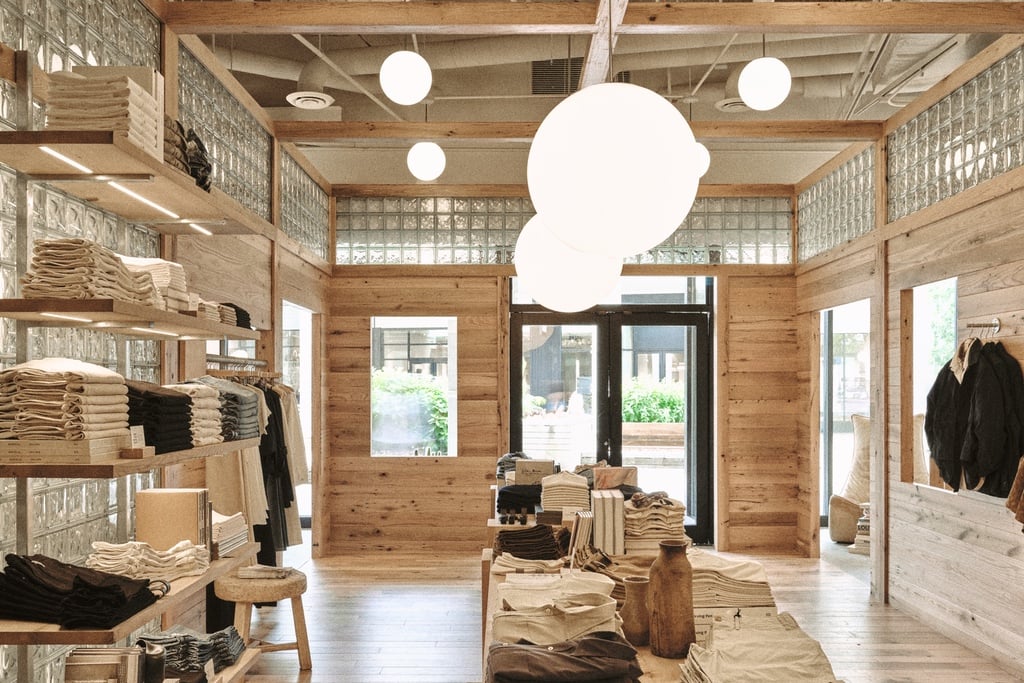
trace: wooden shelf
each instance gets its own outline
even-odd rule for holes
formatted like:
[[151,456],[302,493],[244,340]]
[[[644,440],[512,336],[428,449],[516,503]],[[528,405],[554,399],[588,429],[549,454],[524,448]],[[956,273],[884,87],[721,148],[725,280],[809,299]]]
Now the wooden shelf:
[[148,471],[157,468],[170,466],[197,459],[259,446],[260,438],[254,438],[208,445],[180,451],[175,451],[137,459],[117,459],[108,461],[74,464],[20,463],[0,462],[0,478],[10,477],[77,478],[114,478]]
[[221,339],[225,337],[233,339],[256,340],[260,338],[260,331],[228,325],[191,315],[110,299],[66,299],[52,298],[18,299],[0,299],[0,317],[22,320],[39,327],[79,327],[113,332],[133,336],[165,340]]
[[[271,236],[276,232],[272,224],[254,214],[215,186],[209,193],[198,187],[192,177],[168,165],[111,131],[43,131],[0,131],[0,162],[34,179],[47,182],[78,198],[95,204],[132,222],[142,223],[163,234],[200,235],[187,225],[194,222],[215,234],[254,234]],[[124,187],[176,214],[179,218],[173,219],[157,209],[122,192],[108,183],[113,179]],[[92,173],[88,174],[41,150],[43,145],[89,169]]]
[[111,629],[80,629],[64,630],[55,624],[10,620],[0,620],[0,644],[23,645],[111,645],[129,636],[135,631],[169,610],[182,605],[193,596],[215,580],[242,566],[250,564],[259,547],[258,543],[249,543],[238,550],[235,556],[211,562],[210,569],[201,576],[182,578],[171,583],[171,591],[156,602]]
[[239,683],[244,680],[246,674],[259,659],[261,652],[258,648],[252,647],[247,647],[240,656],[237,662],[230,667],[224,669],[213,677],[209,683]]

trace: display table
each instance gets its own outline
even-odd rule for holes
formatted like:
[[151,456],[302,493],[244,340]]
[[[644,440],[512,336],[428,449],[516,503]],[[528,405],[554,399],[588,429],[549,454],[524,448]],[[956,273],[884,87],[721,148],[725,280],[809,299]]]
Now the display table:
[[[491,638],[491,618],[497,608],[497,590],[493,587],[504,580],[504,575],[490,573],[492,549],[484,549],[481,556],[482,582],[481,588],[483,629],[482,650],[482,671],[486,670],[486,660]],[[638,648],[638,662],[644,673],[640,680],[644,683],[677,683],[680,678],[680,663],[686,660],[666,659],[651,654],[647,646]]]

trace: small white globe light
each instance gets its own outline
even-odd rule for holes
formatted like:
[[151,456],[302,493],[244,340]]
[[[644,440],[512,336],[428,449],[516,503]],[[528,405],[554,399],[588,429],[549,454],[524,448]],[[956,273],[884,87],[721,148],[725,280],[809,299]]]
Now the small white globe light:
[[703,177],[707,172],[710,166],[711,159],[709,150],[701,142],[696,142],[693,154],[693,161],[694,167],[699,177]]
[[749,63],[741,70],[737,85],[741,99],[749,108],[760,111],[766,111],[776,108],[787,98],[791,88],[791,75],[785,64],[777,58],[771,57],[763,57],[754,60]]
[[379,75],[380,85],[386,96],[398,105],[413,105],[423,100],[429,92],[432,84],[432,75],[430,67],[426,60],[416,52],[403,50],[392,53],[382,63]]
[[618,283],[622,267],[622,258],[580,251],[570,247],[553,235],[538,216],[534,216],[524,226],[517,240],[514,258],[514,265],[522,287],[536,302],[549,309],[561,312],[576,312],[592,307],[613,291]]
[[646,88],[626,83],[603,83],[586,87],[560,102],[543,120],[532,142],[528,158],[527,179],[532,203],[554,234],[575,249],[622,257],[647,251],[663,241],[682,224],[694,201],[699,177],[693,162],[694,137],[681,112],[663,97]]
[[418,179],[422,181],[432,181],[439,177],[445,169],[446,163],[446,156],[442,148],[434,142],[417,142],[410,149],[407,155],[407,166],[411,173]]

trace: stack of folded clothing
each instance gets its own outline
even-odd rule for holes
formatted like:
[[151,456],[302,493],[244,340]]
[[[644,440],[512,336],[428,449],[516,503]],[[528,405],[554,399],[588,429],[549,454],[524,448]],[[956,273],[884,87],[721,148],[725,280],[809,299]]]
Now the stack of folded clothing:
[[611,596],[611,581],[600,575],[584,572],[565,576],[535,575],[528,578],[541,580],[535,587],[529,588],[531,582],[515,583],[517,575],[508,575],[505,582],[498,584],[499,608],[492,616],[492,638],[504,642],[528,642],[539,645],[549,645],[580,637],[592,632],[613,632],[621,635],[621,620],[617,612],[617,603]]
[[126,75],[83,75],[70,72],[56,72],[49,75],[46,128],[56,130],[97,130],[114,131],[126,137],[136,145],[159,160],[163,160],[163,112],[154,96]]
[[791,615],[784,613],[774,617],[740,617],[737,624],[732,621],[713,627],[706,645],[693,644],[685,661],[680,665],[683,683],[831,683],[838,681],[828,659],[818,642],[802,631]]
[[165,550],[156,550],[149,543],[134,541],[118,544],[96,541],[92,543],[93,552],[87,557],[86,567],[133,578],[160,579],[168,582],[182,577],[202,575],[210,566],[210,551],[203,545],[194,545],[190,540],[184,540]]
[[166,583],[160,588],[143,579],[135,579],[89,568],[68,564],[44,555],[23,555],[7,554],[5,570],[0,575],[0,618],[60,624],[64,628],[110,629],[153,603],[166,591]]
[[496,511],[498,515],[532,515],[541,501],[541,484],[511,484],[499,488],[496,493]]
[[[261,435],[261,428],[259,420],[259,408],[260,394],[258,389],[225,379],[206,375],[191,381],[212,386],[219,392],[221,399],[222,421],[227,421],[234,425],[234,437],[229,439],[225,433],[225,440],[237,440],[257,438]],[[231,413],[231,417],[225,417],[226,413]]]
[[217,302],[207,301],[195,296],[196,300],[194,307],[190,301],[190,309],[197,311],[198,317],[215,322],[221,322],[220,306]]
[[640,680],[644,673],[637,659],[637,650],[622,636],[614,632],[600,631],[586,634],[576,639],[567,640],[554,646],[523,642],[494,641],[489,646],[485,666],[484,683],[549,683],[553,681],[571,681],[575,683],[632,683]]
[[242,328],[251,329],[252,325],[250,313],[245,309],[233,303],[228,302],[221,305],[231,308],[233,311],[233,317],[235,325]]
[[181,392],[189,396],[192,401],[191,421],[192,441],[194,446],[210,445],[223,442],[221,418],[221,404],[218,390],[206,384],[197,382],[178,383],[164,386],[166,388]]
[[503,554],[507,553],[522,559],[532,559],[555,560],[565,557],[567,548],[568,539],[562,539],[558,537],[568,535],[568,530],[560,526],[558,533],[548,524],[538,524],[532,527],[499,530],[496,536],[495,545],[495,550]]
[[691,547],[686,551],[693,570],[693,603],[695,608],[706,607],[745,607],[774,606],[775,604],[766,573],[762,565],[757,561],[728,558],[696,548]]
[[221,303],[218,306],[219,319],[221,323],[232,326],[237,326],[237,321],[235,309],[225,304]]
[[26,298],[48,298],[81,299],[109,298],[163,309],[163,302],[153,282],[152,276],[146,272],[132,273],[111,250],[87,240],[79,238],[48,239],[35,242],[29,271],[22,279],[22,295]]
[[120,374],[99,366],[72,359],[60,358],[45,358],[16,365],[0,373],[0,439],[51,439],[78,440],[129,436],[129,408],[125,380]]
[[205,146],[194,130],[190,128],[185,135],[186,147],[186,155],[190,174],[195,180],[198,187],[209,192],[212,186],[212,165]]
[[658,554],[660,540],[673,540],[690,541],[685,532],[685,505],[680,501],[669,498],[665,492],[648,493],[636,492],[624,503],[625,549],[626,554],[647,553]]
[[541,505],[543,509],[552,511],[569,509],[589,510],[591,498],[590,491],[587,479],[583,476],[568,472],[559,472],[541,478]]
[[213,662],[214,671],[218,672],[235,663],[244,651],[245,645],[234,626],[229,626],[211,634],[200,634],[184,628],[176,628],[172,631],[144,634],[139,637],[141,642],[161,645],[165,651],[165,673],[169,676],[181,676],[184,680],[186,674],[203,672],[207,662]]
[[188,311],[189,299],[184,268],[181,264],[158,258],[143,258],[118,255],[121,262],[133,273],[147,273],[151,276],[153,283],[164,302],[164,308],[173,311]]
[[215,544],[218,557],[228,557],[234,551],[248,542],[250,537],[249,526],[243,513],[239,512],[229,515],[222,515],[213,509],[211,534],[213,544]]
[[163,159],[166,164],[190,175],[186,147],[185,130],[180,122],[165,114],[164,121]]
[[158,384],[140,381],[128,380],[129,414],[130,425],[143,425],[147,445],[153,446],[157,454],[189,449],[193,446],[191,425],[192,407],[192,399],[182,392],[162,387]]

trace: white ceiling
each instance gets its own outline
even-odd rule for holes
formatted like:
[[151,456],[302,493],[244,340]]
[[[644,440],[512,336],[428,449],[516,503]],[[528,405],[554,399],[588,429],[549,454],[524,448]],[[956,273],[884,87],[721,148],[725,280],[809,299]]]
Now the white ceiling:
[[[237,33],[199,34],[206,44],[261,106],[275,119],[386,122],[539,122],[565,95],[533,95],[532,64],[573,57],[586,59],[592,43],[610,40],[606,34],[447,35],[436,25],[430,33],[299,34]],[[776,34],[727,33],[671,34],[625,33],[614,37],[611,65],[614,72],[627,71],[631,81],[665,95],[695,124],[746,121],[878,121],[886,119],[998,37],[992,34],[880,33],[834,34],[810,33]],[[850,140],[706,140],[713,161],[704,183],[796,183],[848,145]],[[298,143],[308,158],[331,184],[415,184],[403,158],[410,141],[348,137],[341,139]],[[438,182],[447,184],[524,183],[528,139],[444,139],[449,166]],[[746,62],[765,53],[784,60],[793,74],[793,90],[785,103],[772,112],[756,112],[737,106],[736,75]],[[395,49],[416,49],[432,66],[435,84],[425,103],[409,107],[394,105],[382,94],[376,77],[381,61]],[[284,97],[295,90],[321,90],[335,99],[333,107],[309,113],[289,106]]]

